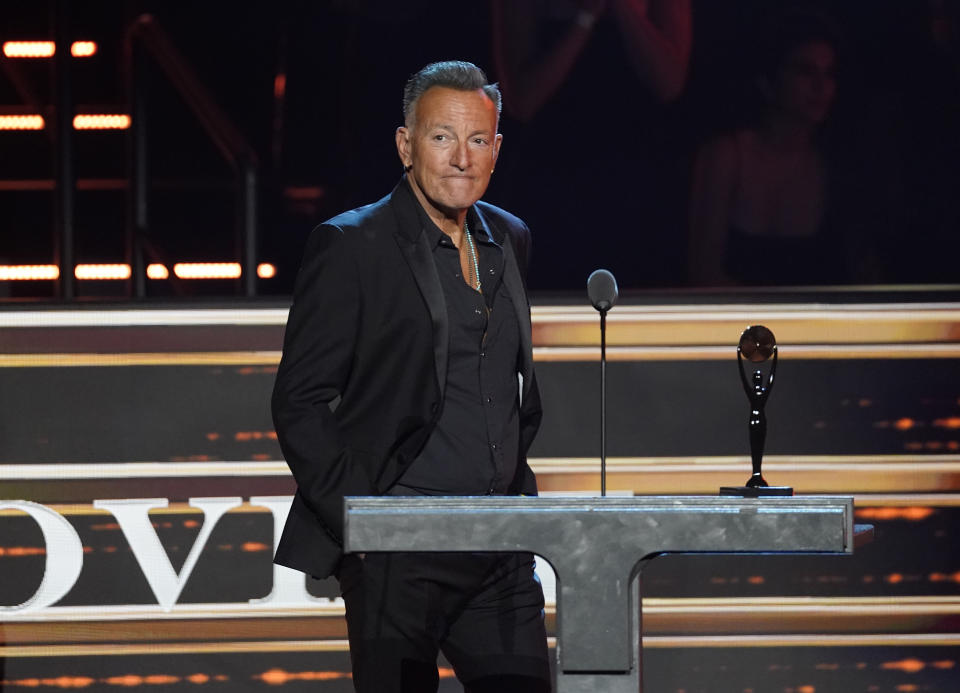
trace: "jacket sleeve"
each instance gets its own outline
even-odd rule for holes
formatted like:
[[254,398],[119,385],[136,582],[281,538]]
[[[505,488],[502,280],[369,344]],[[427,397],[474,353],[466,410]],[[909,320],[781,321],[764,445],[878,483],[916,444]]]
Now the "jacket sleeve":
[[528,463],[527,454],[540,425],[542,417],[542,411],[535,373],[533,374],[534,381],[522,405],[520,415],[520,456],[515,477],[511,485],[511,493],[530,496],[538,496],[538,491],[536,477]]
[[305,503],[335,540],[341,544],[343,532],[342,500],[345,495],[373,495],[374,487],[364,466],[354,461],[350,449],[345,445],[330,405],[343,395],[349,381],[356,339],[361,298],[360,278],[356,260],[341,228],[322,224],[311,233],[297,279],[284,339],[283,354],[272,394],[272,412],[279,443]]
[[527,284],[527,274],[529,266],[530,244],[531,232],[524,222],[520,222],[520,228],[511,227],[509,233],[509,237],[512,242],[520,273],[525,288]]
[[[520,413],[520,456],[516,474],[511,485],[511,493],[532,496],[538,495],[536,478],[527,461],[527,454],[539,428],[542,418],[541,402],[534,370],[533,379],[529,391],[521,406]],[[529,260],[531,232],[524,222],[517,219],[517,224],[507,225],[508,238],[513,248],[521,278],[526,289],[527,273]],[[526,304],[529,311],[529,297]]]

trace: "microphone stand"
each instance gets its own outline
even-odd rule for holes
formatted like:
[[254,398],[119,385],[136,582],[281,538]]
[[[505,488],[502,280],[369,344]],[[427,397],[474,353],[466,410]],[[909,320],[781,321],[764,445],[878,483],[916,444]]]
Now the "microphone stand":
[[601,424],[601,453],[600,457],[601,467],[601,497],[606,496],[606,314],[616,303],[618,296],[618,288],[613,274],[604,269],[597,269],[589,277],[587,283],[587,290],[590,301],[593,306],[600,314],[601,346],[601,404],[600,408]]
[[601,497],[605,497],[606,493],[606,316],[607,310],[600,310],[600,317],[601,345],[601,402],[600,407],[601,427]]

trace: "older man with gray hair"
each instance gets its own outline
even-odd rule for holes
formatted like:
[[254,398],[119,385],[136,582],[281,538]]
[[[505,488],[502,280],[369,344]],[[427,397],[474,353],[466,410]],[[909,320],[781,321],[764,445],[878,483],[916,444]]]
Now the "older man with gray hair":
[[380,201],[336,216],[312,231],[298,276],[273,397],[274,420],[282,450],[299,486],[274,560],[317,577],[337,576],[344,597],[356,691],[369,693],[437,691],[439,677],[436,661],[441,650],[469,693],[550,691],[542,595],[530,554],[342,554],[344,495],[535,495],[538,489],[525,457],[541,420],[540,402],[533,369],[529,309],[524,277],[530,231],[520,219],[481,200],[495,168],[502,138],[498,131],[500,92],[474,64],[452,60],[428,65],[408,80],[403,97],[404,125],[396,130],[396,146],[405,174],[394,190]]

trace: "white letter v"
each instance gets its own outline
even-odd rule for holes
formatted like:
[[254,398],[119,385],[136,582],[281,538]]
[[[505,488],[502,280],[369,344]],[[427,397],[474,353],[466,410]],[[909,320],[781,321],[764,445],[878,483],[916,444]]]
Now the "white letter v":
[[242,503],[242,499],[238,497],[221,498],[190,498],[189,504],[202,510],[204,518],[201,529],[178,576],[151,523],[148,514],[151,509],[168,507],[168,499],[143,499],[97,500],[93,502],[94,507],[109,511],[117,520],[160,606],[166,611],[170,611],[174,606],[215,526],[223,514]]

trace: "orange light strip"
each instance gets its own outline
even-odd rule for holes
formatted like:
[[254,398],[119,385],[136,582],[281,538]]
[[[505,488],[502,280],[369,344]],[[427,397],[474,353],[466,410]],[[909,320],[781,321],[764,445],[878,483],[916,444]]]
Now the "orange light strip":
[[288,672],[282,669],[275,668],[254,676],[252,678],[261,680],[265,683],[271,686],[280,686],[295,681],[326,681],[340,679],[351,678],[351,672],[327,671],[314,671]]
[[146,272],[148,278],[156,280],[163,280],[169,278],[169,270],[165,265],[157,263],[147,265]]
[[8,41],[3,43],[2,49],[6,58],[49,58],[55,56],[56,46],[53,41]]
[[45,122],[42,116],[38,114],[24,114],[20,115],[0,115],[0,130],[42,130],[45,126]]
[[[122,130],[129,129],[131,125],[131,117],[126,114],[79,114],[73,118],[73,127],[77,130]],[[9,115],[0,115],[0,130],[43,130],[46,124],[43,116],[36,114],[11,114]]]
[[77,41],[72,43],[71,48],[71,55],[77,58],[86,57],[90,57],[96,54],[98,50],[98,46],[96,42],[90,41]]
[[[17,59],[22,58],[52,58],[56,52],[56,44],[52,41],[8,41],[3,43],[2,49],[5,57]],[[98,44],[93,41],[76,41],[71,44],[71,56],[78,58],[91,57],[98,52]]]
[[31,280],[55,280],[59,278],[59,267],[56,265],[0,265],[0,281]]
[[[242,276],[241,263],[229,262],[207,263],[195,263],[185,262],[174,264],[173,269],[175,276],[181,279],[235,279]],[[74,275],[79,280],[126,280],[132,276],[131,265],[124,263],[105,263],[103,264],[79,264],[75,266]],[[59,278],[59,268],[55,265],[0,265],[0,281],[29,280],[55,280]],[[152,263],[146,269],[147,277],[154,280],[169,279],[170,271],[164,264]],[[263,262],[258,268],[258,275],[263,278],[270,278],[276,274],[275,266]]]
[[960,417],[948,417],[950,418],[935,419],[932,426],[937,427],[951,429],[960,429]]
[[73,120],[74,129],[81,130],[129,129],[131,123],[130,116],[126,114],[81,114],[75,116]]
[[181,279],[231,279],[240,278],[242,271],[240,263],[232,262],[221,262],[217,263],[176,263],[173,268],[175,276]]
[[908,507],[898,507],[887,506],[883,507],[871,507],[857,508],[855,511],[855,517],[859,519],[889,520],[902,520],[918,522],[927,519],[935,513],[935,509],[931,507],[914,506]]
[[130,278],[131,274],[131,265],[123,263],[116,264],[78,264],[75,268],[74,275],[79,280],[125,280]]

